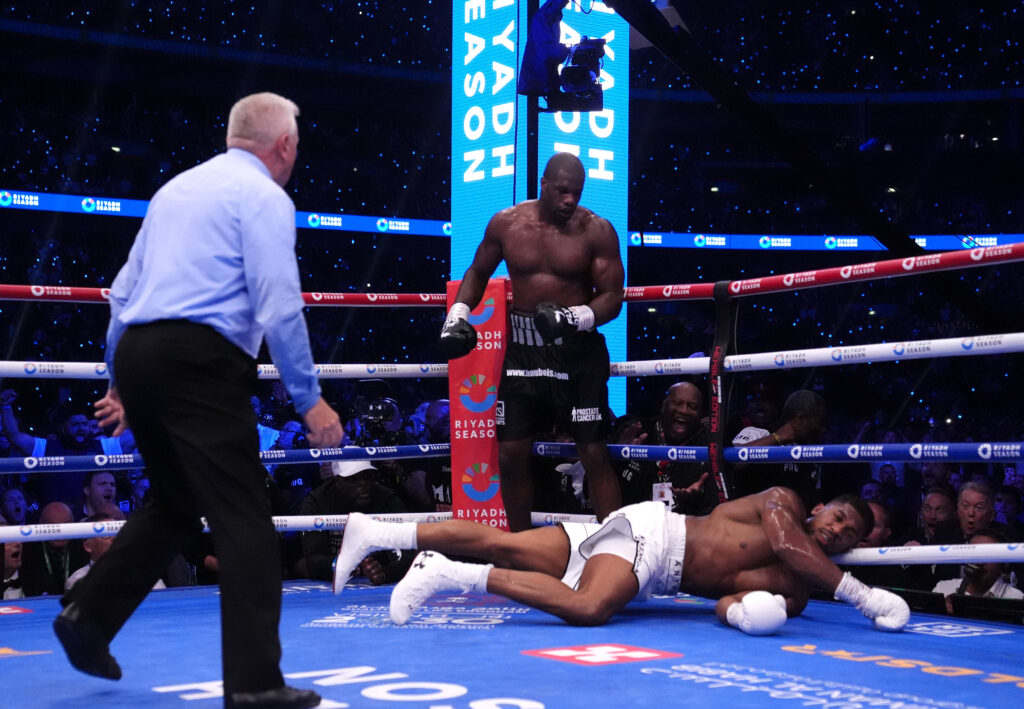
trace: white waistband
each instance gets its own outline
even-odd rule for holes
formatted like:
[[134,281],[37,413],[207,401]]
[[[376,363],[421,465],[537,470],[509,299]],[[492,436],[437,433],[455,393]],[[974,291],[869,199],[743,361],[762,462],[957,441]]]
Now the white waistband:
[[685,555],[686,533],[685,515],[680,515],[667,511],[665,531],[666,535],[666,551],[667,563],[661,580],[662,587],[659,593],[666,594],[674,594],[679,591],[683,569]]

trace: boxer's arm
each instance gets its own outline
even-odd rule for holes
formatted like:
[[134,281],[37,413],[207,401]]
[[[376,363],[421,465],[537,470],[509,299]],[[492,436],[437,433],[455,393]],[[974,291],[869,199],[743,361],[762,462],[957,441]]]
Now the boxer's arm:
[[623,301],[624,270],[620,254],[617,234],[613,226],[606,219],[597,218],[599,234],[595,242],[595,250],[591,268],[591,278],[596,292],[588,305],[594,314],[594,327],[599,326],[617,317],[621,309]]
[[804,580],[831,592],[836,590],[844,574],[825,554],[819,545],[812,540],[803,527],[803,506],[798,496],[791,490],[776,487],[757,495],[761,523],[774,553],[783,563]]
[[579,331],[589,331],[615,318],[621,310],[623,298],[624,271],[618,248],[618,240],[614,229],[608,221],[595,215],[590,226],[592,253],[590,267],[590,279],[595,292],[587,303],[565,306],[549,303],[542,303],[537,306],[535,321],[536,326],[545,340],[552,341]]
[[504,257],[501,238],[503,232],[506,228],[503,212],[498,212],[489,222],[483,238],[476,251],[472,262],[466,271],[455,297],[455,303],[465,303],[471,310],[479,304],[491,276]]

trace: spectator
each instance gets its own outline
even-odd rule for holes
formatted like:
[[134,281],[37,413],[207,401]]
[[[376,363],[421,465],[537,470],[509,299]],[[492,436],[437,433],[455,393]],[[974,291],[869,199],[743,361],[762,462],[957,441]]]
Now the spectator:
[[[892,464],[886,463],[877,468],[877,477],[870,482],[878,481],[878,494],[869,496],[861,495],[867,499],[871,497],[876,497],[885,502],[890,512],[892,533],[894,537],[901,536],[911,524],[909,518],[911,514],[904,508],[904,489],[895,483],[896,469]],[[915,505],[912,514],[917,514],[917,505]]]
[[1016,465],[1011,464],[1005,464],[1003,471],[1004,478],[1002,484],[1016,487],[1024,492],[1024,471],[1018,473]]
[[83,520],[104,510],[107,505],[116,505],[116,481],[113,473],[103,470],[94,470],[86,473],[82,485],[82,492],[84,500],[82,509],[83,513]]
[[[937,531],[937,543],[963,543],[981,529],[991,527],[995,514],[994,495],[991,487],[984,483],[969,481],[962,484],[957,499],[957,523],[956,527],[947,522],[945,527]],[[944,539],[944,532],[949,533]]]
[[[584,465],[578,457],[572,457],[567,461],[563,458],[544,456],[533,456],[530,460],[529,469],[533,487],[533,513],[548,512],[568,514],[595,515],[594,510],[588,495]],[[538,434],[537,439],[572,446],[576,443],[563,427],[557,427],[548,433]]]
[[[855,572],[858,579],[870,585],[904,588],[908,586],[910,581],[906,571],[902,566],[893,564],[865,565],[854,568],[850,567],[845,569]],[[887,546],[892,535],[891,522],[891,515],[888,505],[882,500],[865,498],[874,515],[874,524],[872,530],[857,544],[855,548],[875,548]]]
[[767,429],[778,421],[779,409],[770,388],[761,383],[748,397],[746,409],[740,419],[741,428],[752,427]]
[[897,468],[893,463],[885,462],[877,467],[877,479],[883,487],[900,487],[902,481],[900,475],[898,479]]
[[[891,483],[897,487],[903,487],[905,483],[905,462],[895,460],[871,461],[872,477],[884,483],[890,478],[891,469]],[[895,429],[889,428],[883,432],[880,443],[885,444],[896,444],[905,443],[906,439]],[[890,469],[882,472],[886,468]]]
[[22,490],[16,487],[12,487],[0,493],[0,517],[4,520],[2,524],[18,526],[27,524],[27,504],[26,499]]
[[882,489],[882,483],[878,480],[872,479],[862,485],[859,496],[867,500],[870,500],[879,497]]
[[920,468],[920,486],[909,484],[902,489],[902,493],[896,497],[894,508],[894,516],[897,521],[895,526],[900,529],[904,529],[910,526],[911,521],[920,509],[926,492],[939,488],[946,490],[949,498],[954,500],[956,495],[949,486],[949,479],[951,470],[948,464],[942,461],[926,461]]
[[[301,514],[310,516],[345,515],[356,511],[368,514],[406,512],[405,507],[398,494],[375,481],[376,467],[367,461],[342,460],[323,464],[332,474],[332,478],[323,485],[313,490],[301,505]],[[300,576],[320,580],[332,580],[332,565],[340,548],[343,533],[331,532],[303,532],[301,539],[303,557],[297,570]],[[400,557],[390,551],[369,556],[359,566],[359,572],[375,585],[394,582],[400,579],[408,568],[414,554],[405,554]]]
[[407,444],[419,444],[428,442],[427,426],[425,418],[426,412],[431,403],[430,401],[423,401],[417,407],[408,417],[405,424],[404,433]]
[[[11,444],[1,426],[0,428],[0,458],[7,458],[20,455],[20,451],[17,451]],[[0,476],[1,481],[5,476]]]
[[889,509],[884,502],[876,498],[865,498],[874,513],[874,524],[872,529],[864,539],[856,545],[856,548],[875,548],[885,546],[891,536],[890,517]]
[[954,507],[952,498],[947,488],[942,487],[928,489],[920,506],[918,526],[903,540],[905,545],[909,546],[935,543],[936,533],[940,525],[952,519]]
[[[993,598],[1024,599],[1024,593],[1011,585],[1005,578],[1009,573],[1010,568],[1008,564],[995,562],[983,563],[976,562],[963,565],[961,577],[947,579],[937,582],[933,589],[936,593],[943,593],[946,597],[947,608],[952,614],[952,602],[949,596],[955,594]],[[971,544],[1004,544],[1008,541],[1000,532],[989,528],[980,528],[967,540]]]
[[1021,507],[1022,493],[1018,488],[1007,485],[1003,485],[996,488],[994,505],[995,509],[994,521],[1002,526],[1007,538],[1012,541],[1023,541],[1022,536],[1023,532],[1021,520]]
[[948,485],[956,495],[964,481],[962,473],[959,469],[950,469],[948,480]]
[[[955,510],[955,517],[937,525],[934,539],[932,543],[942,545],[966,544],[975,533],[993,526],[995,512],[993,491],[987,484],[972,481],[962,483],[957,499]],[[925,583],[924,590],[933,588],[936,581],[960,577],[960,568],[953,564],[934,565],[931,578],[932,583]]]
[[[761,446],[809,444],[817,442],[825,428],[826,414],[825,400],[818,393],[808,390],[798,390],[788,397],[783,407],[783,423],[773,432],[763,428],[749,426],[738,433],[732,441],[734,446]],[[820,465],[812,463],[786,463],[780,465],[750,465],[734,466],[736,492],[742,496],[762,491],[774,486],[782,486],[794,490],[802,499],[807,510],[813,509],[818,502],[820,483]]]
[[[18,396],[12,389],[0,391],[0,419],[5,434],[17,450],[27,457],[44,457],[86,455],[105,455],[102,444],[91,437],[89,429],[89,417],[80,413],[70,413],[65,416],[55,439],[37,438],[21,431],[13,410],[13,403]],[[77,505],[80,499],[81,490],[76,473],[52,473],[34,476],[36,498],[43,504],[56,501]]]
[[947,462],[941,461],[926,461],[921,467],[921,488],[925,490],[935,487],[949,487],[955,496],[956,492],[950,484],[950,479],[952,475],[952,470]]
[[[1022,495],[1020,489],[1009,485],[1003,485],[996,488],[995,495],[995,513],[994,522],[999,525],[1005,537],[1011,542],[1024,542],[1024,521],[1021,510]],[[1024,563],[1013,564],[1013,574],[1019,587],[1024,581]]]
[[134,512],[142,508],[148,501],[151,482],[148,476],[142,476],[137,479],[132,486],[130,498],[130,512]]
[[[62,595],[68,578],[72,569],[76,569],[86,562],[81,545],[77,540],[57,539],[24,543],[22,549],[22,564],[21,575],[25,596],[50,595]],[[42,510],[38,524],[49,525],[73,523],[71,507],[61,502],[50,502]]]
[[3,559],[2,592],[0,599],[5,600],[13,600],[25,597],[20,571],[22,564],[22,556],[23,544],[16,542],[0,543],[0,555]]
[[[717,503],[717,488],[709,479],[709,472],[705,463],[663,460],[657,461],[628,460],[621,465],[619,472],[624,504],[653,500],[661,500],[669,504],[671,509],[682,514],[708,514]],[[617,420],[615,442],[625,445],[707,446],[708,432],[703,420],[704,400],[700,389],[690,382],[677,382],[669,387],[663,400],[659,416],[652,419],[627,422]]]
[[[936,487],[927,491],[919,507],[916,526],[909,532],[897,540],[896,544],[907,546],[931,545],[935,543],[936,532],[940,525],[952,519],[954,514],[954,505],[949,490],[944,487]],[[902,566],[906,574],[911,588],[922,590],[930,590],[936,582],[935,573],[935,565],[916,564]]]
[[[89,562],[73,572],[65,584],[65,591],[68,591],[89,572],[95,562],[107,552],[115,537],[111,536],[91,537],[82,540],[82,546]],[[124,520],[124,516],[118,508],[108,506],[108,511],[95,513],[81,521],[93,523],[104,521]],[[162,580],[157,580],[154,589],[167,588]]]

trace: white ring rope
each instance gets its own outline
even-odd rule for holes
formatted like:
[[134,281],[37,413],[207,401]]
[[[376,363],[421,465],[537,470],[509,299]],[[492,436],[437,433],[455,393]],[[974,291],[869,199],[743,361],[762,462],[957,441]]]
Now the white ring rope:
[[[104,520],[106,521],[57,524],[42,524],[13,526],[0,526],[0,543],[20,542],[24,543],[60,539],[80,539],[115,535],[126,524],[125,520]],[[346,514],[313,516],[293,515],[272,517],[277,532],[310,531],[343,531],[349,518]],[[452,512],[423,512],[418,513],[368,514],[377,521],[429,523],[453,519]],[[549,526],[563,522],[597,523],[595,515],[579,515],[555,513],[533,512],[530,519],[535,526]],[[206,519],[202,518],[204,532],[210,532]]]
[[[873,566],[899,564],[960,564],[974,561],[1006,563],[1024,562],[1024,543],[1002,543],[951,545],[907,546],[856,549],[830,558],[837,564]],[[60,539],[79,539],[114,535],[124,526],[125,521],[110,521],[0,527],[0,543],[20,542],[24,543]],[[349,515],[326,515],[322,516],[276,516],[273,520],[277,532],[310,531],[315,532],[344,530]],[[405,522],[430,523],[452,519],[451,512],[428,513],[370,514],[372,518],[387,522]],[[577,522],[596,523],[595,516],[532,512],[531,517],[533,525],[548,526],[562,522]],[[204,532],[210,532],[204,518]]]
[[[260,451],[260,460],[266,464],[277,464],[320,463],[341,460],[382,460],[420,458],[445,457],[450,456],[450,443],[391,446],[323,448]],[[0,459],[0,474],[11,473],[52,473],[81,472],[98,469],[113,470],[141,468],[145,466],[143,458],[138,453],[113,455],[55,456]]]
[[[371,376],[378,378],[436,378],[447,377],[449,365],[436,363],[402,364],[381,363],[377,364],[315,364],[316,374],[320,379],[359,379]],[[71,362],[5,361],[0,361],[0,377],[21,378],[39,378],[101,380],[110,378],[105,363]],[[280,375],[275,365],[260,363],[257,367],[258,379],[279,379]]]
[[982,544],[937,545],[904,546],[854,549],[845,553],[831,557],[836,564],[862,565],[911,564],[957,564],[975,561],[990,562],[1024,562],[1024,544],[1016,543],[988,543]]
[[[725,371],[760,371],[933,358],[991,355],[1024,352],[1024,332],[979,336],[791,350],[727,356],[723,364]],[[317,377],[324,379],[353,379],[371,376],[378,378],[439,378],[448,376],[448,365],[439,363],[403,364],[316,364]],[[0,361],[0,377],[23,378],[42,377],[46,378],[107,379],[108,373],[105,363]],[[697,374],[708,374],[710,365],[710,357],[693,357],[683,359],[643,360],[611,363],[610,376],[651,376]],[[257,367],[259,379],[279,379],[279,373],[275,365],[261,364]]]

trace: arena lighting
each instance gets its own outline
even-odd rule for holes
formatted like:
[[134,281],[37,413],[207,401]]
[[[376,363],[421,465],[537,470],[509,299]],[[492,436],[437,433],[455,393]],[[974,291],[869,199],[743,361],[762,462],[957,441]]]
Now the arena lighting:
[[[578,112],[599,111],[603,110],[603,92],[600,82],[600,76],[605,40],[582,37],[578,44],[568,47],[559,42],[563,10],[570,0],[547,0],[531,18],[517,86],[517,94],[546,98],[546,106],[539,109],[544,112]],[[557,69],[563,64],[561,74]]]

